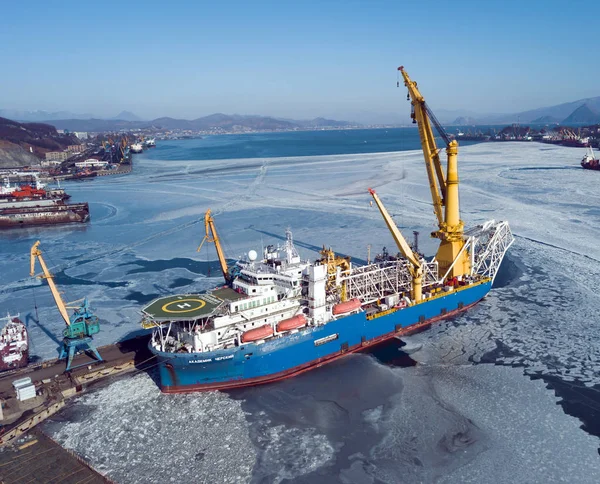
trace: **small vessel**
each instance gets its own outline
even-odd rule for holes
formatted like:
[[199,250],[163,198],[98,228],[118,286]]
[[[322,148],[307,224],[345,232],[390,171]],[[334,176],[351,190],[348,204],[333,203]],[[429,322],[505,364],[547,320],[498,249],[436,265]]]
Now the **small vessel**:
[[142,153],[143,151],[143,146],[142,144],[138,142],[139,143],[133,143],[130,148],[131,153]]
[[0,331],[0,371],[4,371],[23,367],[28,364],[29,356],[29,345],[27,328],[18,316],[12,316],[8,315],[4,318],[0,319],[0,323],[6,322]]
[[581,166],[585,169],[596,170],[600,170],[600,160],[595,157],[593,150],[589,145],[588,149],[581,162]]

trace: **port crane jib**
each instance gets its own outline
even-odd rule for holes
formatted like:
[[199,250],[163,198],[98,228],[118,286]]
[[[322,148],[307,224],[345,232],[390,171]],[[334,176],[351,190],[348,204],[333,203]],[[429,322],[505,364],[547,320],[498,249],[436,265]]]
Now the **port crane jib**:
[[[98,361],[104,361],[93,344],[92,336],[100,331],[99,319],[94,315],[87,298],[66,305],[60,293],[57,288],[54,279],[47,266],[39,248],[40,241],[36,241],[30,251],[30,276],[35,278],[35,261],[38,260],[43,273],[38,277],[47,281],[57,307],[66,325],[63,331],[63,344],[59,358],[67,358],[66,372],[73,369],[72,364],[74,356],[81,351],[90,351]],[[67,309],[74,309],[73,314],[69,316]],[[72,306],[80,301],[81,305]]]
[[216,229],[213,217],[212,217],[210,208],[205,213],[204,221],[205,227],[205,235],[197,250],[199,253],[203,245],[207,241],[215,244],[216,249],[220,265],[223,275],[227,284],[231,284],[232,278],[228,266]]

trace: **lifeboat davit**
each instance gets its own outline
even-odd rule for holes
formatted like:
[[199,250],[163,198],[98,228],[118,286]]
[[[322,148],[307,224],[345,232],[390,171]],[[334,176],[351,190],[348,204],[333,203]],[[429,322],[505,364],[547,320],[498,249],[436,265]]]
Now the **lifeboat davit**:
[[305,317],[302,313],[291,318],[285,319],[281,321],[277,324],[277,332],[287,331],[305,326],[307,322]]
[[241,339],[242,343],[257,341],[269,337],[273,336],[274,331],[270,324],[266,324],[264,325],[247,331],[243,333]]
[[339,303],[333,306],[333,310],[332,311],[334,315],[344,314],[358,309],[361,307],[361,301],[358,299],[354,299]]

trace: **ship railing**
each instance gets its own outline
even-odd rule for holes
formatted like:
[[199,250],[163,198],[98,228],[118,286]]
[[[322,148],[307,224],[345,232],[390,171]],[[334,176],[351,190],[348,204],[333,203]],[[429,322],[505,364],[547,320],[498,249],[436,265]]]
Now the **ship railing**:
[[506,252],[514,241],[514,237],[507,222],[502,221],[498,222],[491,220],[482,225],[469,230],[466,234],[470,235],[469,240],[471,258],[472,272],[473,276],[478,275],[484,277],[489,277],[493,282]]

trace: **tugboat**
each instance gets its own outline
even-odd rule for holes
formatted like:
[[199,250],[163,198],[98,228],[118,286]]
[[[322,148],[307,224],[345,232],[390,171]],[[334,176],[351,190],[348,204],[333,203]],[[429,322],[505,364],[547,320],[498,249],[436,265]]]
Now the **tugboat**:
[[595,158],[591,145],[588,149],[581,162],[581,166],[585,169],[600,170],[600,160],[597,158]]
[[0,321],[6,321],[6,323],[0,332],[0,371],[4,371],[23,367],[28,364],[29,356],[29,348],[28,333],[24,323],[20,320],[18,316],[12,316],[8,315],[4,318],[0,319]]

